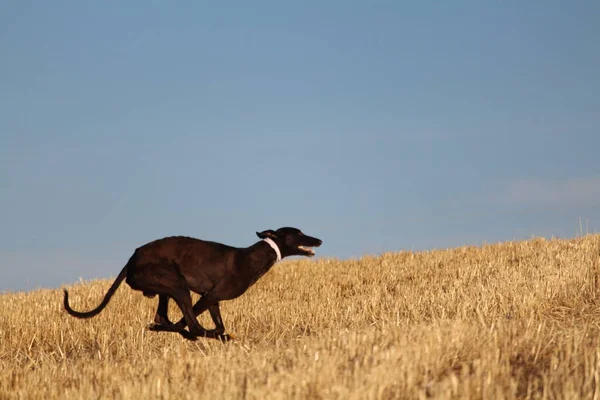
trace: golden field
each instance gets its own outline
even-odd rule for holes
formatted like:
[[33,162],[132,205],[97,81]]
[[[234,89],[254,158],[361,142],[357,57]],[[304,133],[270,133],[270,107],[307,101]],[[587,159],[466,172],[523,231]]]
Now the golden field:
[[[282,261],[240,298],[220,304],[226,328],[237,337],[230,344],[204,338],[192,343],[175,333],[146,331],[145,327],[153,318],[158,298],[147,299],[123,283],[105,310],[95,318],[79,321],[62,310],[62,289],[0,294],[0,398],[5,398],[230,399],[453,399],[600,399],[600,234],[567,240],[543,239],[422,252],[401,252],[347,261],[328,259]],[[86,311],[98,305],[113,280],[101,280],[69,286],[72,307]],[[200,323],[212,328],[209,315],[201,315]],[[181,315],[172,303],[170,313],[172,320]],[[122,266],[117,265],[111,273],[116,276]]]

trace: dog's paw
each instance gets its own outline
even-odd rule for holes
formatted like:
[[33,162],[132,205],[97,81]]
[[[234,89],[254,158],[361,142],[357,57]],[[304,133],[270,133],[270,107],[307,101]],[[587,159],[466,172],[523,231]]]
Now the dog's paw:
[[196,335],[184,329],[184,330],[179,331],[178,333],[186,339],[192,341],[197,341],[198,339],[198,335]]
[[172,327],[167,326],[157,323],[151,323],[146,326],[146,328],[147,330],[159,332],[162,331],[171,331],[172,329]]
[[152,331],[160,331],[162,327],[162,325],[155,323],[151,323],[147,325],[146,324],[146,329]]
[[218,336],[218,339],[225,343],[228,342],[233,341],[235,338],[235,336],[231,334],[223,334]]

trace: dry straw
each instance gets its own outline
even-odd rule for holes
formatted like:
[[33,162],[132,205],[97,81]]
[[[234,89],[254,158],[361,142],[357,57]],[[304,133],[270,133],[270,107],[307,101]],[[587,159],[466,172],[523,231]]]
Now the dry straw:
[[[349,261],[326,260],[281,262],[239,299],[221,304],[225,325],[238,339],[226,345],[214,340],[187,341],[176,334],[145,331],[144,327],[153,317],[157,300],[149,300],[123,284],[102,314],[90,320],[77,320],[63,312],[61,289],[0,295],[0,398],[133,399],[163,398],[168,399],[393,399],[457,398],[492,399],[535,398],[560,399],[598,399],[600,390],[600,284],[600,235],[590,235],[572,240],[544,239],[425,252],[401,252]],[[97,305],[112,281],[102,280],[70,286],[73,307],[87,310]],[[211,326],[209,316],[200,317],[201,324]],[[171,320],[181,314],[172,306]]]

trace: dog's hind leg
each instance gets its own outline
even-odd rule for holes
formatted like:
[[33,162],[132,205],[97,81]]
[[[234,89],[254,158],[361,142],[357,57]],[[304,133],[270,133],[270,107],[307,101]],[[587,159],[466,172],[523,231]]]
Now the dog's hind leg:
[[156,313],[154,319],[154,323],[148,325],[148,329],[157,331],[162,330],[166,330],[175,331],[173,323],[169,320],[168,315],[168,305],[169,297],[165,295],[161,294],[159,297],[159,301]]
[[133,287],[144,292],[159,294],[159,306],[157,310],[157,317],[166,317],[166,313],[168,304],[168,296],[176,302],[183,314],[186,324],[189,328],[189,333],[180,327],[174,327],[170,324],[155,330],[166,330],[173,331],[175,330],[188,339],[194,339],[198,336],[205,336],[206,330],[199,323],[194,314],[189,288],[185,280],[173,266],[161,264],[146,264],[135,269],[127,279]]
[[156,323],[167,325],[172,325],[172,323],[168,317],[168,305],[169,297],[161,294],[159,297],[159,302],[156,314],[154,319]]
[[181,335],[188,339],[194,340],[197,336],[212,337],[207,330],[200,325],[194,313],[190,294],[188,290],[179,290],[171,293],[170,295],[175,301],[181,310],[183,314],[186,323],[189,328],[189,333],[183,329],[177,330]]
[[[180,319],[177,323],[173,323],[167,318],[161,321],[159,315],[160,313],[158,309],[155,318],[155,323],[148,326],[148,330],[158,331],[162,331],[179,332],[187,326],[187,322],[185,316]],[[208,309],[209,305],[207,301],[206,297],[202,296],[193,306],[193,311],[196,317],[204,312]],[[160,307],[160,299],[159,301],[159,309]],[[166,316],[166,313],[161,315]]]
[[[201,314],[208,309],[216,328],[206,331],[205,336],[213,338],[218,338],[224,340],[228,340],[232,339],[229,335],[225,335],[225,329],[220,312],[219,304],[207,296],[204,296],[197,301],[193,308],[194,313],[196,316]],[[174,325],[174,330],[179,331],[184,328],[185,328],[186,324],[185,318],[183,318]]]
[[[211,304],[209,300],[206,296],[203,296],[194,304],[193,309],[194,314],[196,317],[203,313],[208,309]],[[184,316],[177,323],[173,324],[174,328],[179,330],[184,328],[188,325]]]

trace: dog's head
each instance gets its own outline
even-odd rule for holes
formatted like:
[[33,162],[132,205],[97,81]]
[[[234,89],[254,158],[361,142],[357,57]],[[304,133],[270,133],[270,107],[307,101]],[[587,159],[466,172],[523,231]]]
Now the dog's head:
[[314,251],[311,249],[314,247],[318,247],[323,243],[320,239],[306,235],[298,229],[290,227],[284,227],[275,231],[271,230],[266,230],[262,232],[256,232],[257,236],[262,239],[268,238],[274,241],[280,249],[282,258],[284,257],[297,255],[311,257],[315,255]]

